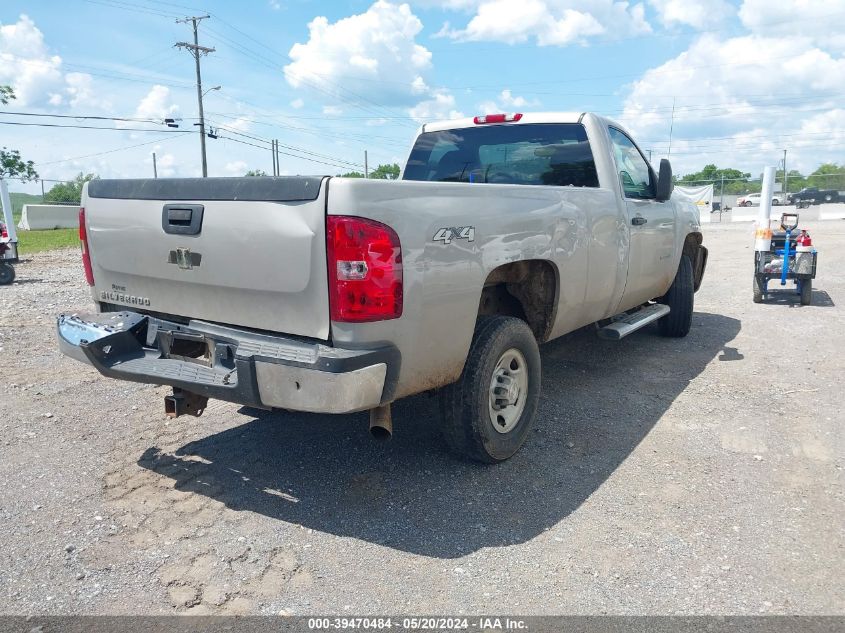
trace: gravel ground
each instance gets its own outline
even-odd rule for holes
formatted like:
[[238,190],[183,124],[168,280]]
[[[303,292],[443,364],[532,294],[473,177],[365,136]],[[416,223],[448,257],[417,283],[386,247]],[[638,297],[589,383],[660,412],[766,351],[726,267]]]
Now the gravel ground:
[[464,463],[448,455],[433,427],[437,400],[423,396],[400,402],[395,411],[395,440],[381,445],[368,439],[365,415],[336,416],[240,411],[236,405],[213,403],[202,417],[168,421],[162,413],[165,389],[110,380],[57,353],[52,326],[56,313],[91,310],[77,251],[38,254],[18,266],[18,283],[0,289],[0,332],[2,436],[0,440],[0,614],[336,613],[701,614],[843,614],[842,383],[845,367],[845,221],[809,225],[821,254],[813,306],[800,307],[792,296],[763,306],[751,303],[751,230],[748,224],[706,226],[710,262],[689,338],[671,341],[644,330],[618,343],[601,341],[587,328],[543,347],[543,397],[534,433],[520,454],[495,468]]

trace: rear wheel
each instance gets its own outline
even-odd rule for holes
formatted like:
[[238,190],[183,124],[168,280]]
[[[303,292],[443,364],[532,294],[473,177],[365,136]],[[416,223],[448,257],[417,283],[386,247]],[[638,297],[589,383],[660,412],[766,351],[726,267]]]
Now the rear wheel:
[[538,346],[531,330],[525,322],[518,318],[499,316],[486,316],[479,319],[464,369],[458,382],[444,388],[441,394],[441,431],[451,450],[464,457],[486,463],[494,463],[506,460],[517,452],[524,442],[536,414],[540,393],[541,365]]
[[6,262],[0,262],[0,285],[6,285],[10,284],[14,281],[15,277],[15,271],[14,267],[10,264]]
[[812,297],[812,279],[809,278],[800,280],[800,305],[810,305]]
[[691,327],[694,298],[694,285],[692,264],[688,255],[682,255],[676,275],[672,285],[666,295],[658,299],[658,303],[667,304],[670,308],[670,313],[658,320],[658,330],[661,335],[669,337],[683,337],[687,335]]
[[824,201],[826,202],[830,202],[834,199],[833,198],[831,194],[826,194],[824,197]]

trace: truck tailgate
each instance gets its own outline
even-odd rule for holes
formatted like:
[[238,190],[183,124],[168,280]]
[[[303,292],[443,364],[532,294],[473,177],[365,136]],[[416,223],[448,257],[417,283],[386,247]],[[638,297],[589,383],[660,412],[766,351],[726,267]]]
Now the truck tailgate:
[[97,301],[154,312],[327,340],[329,321],[325,236],[326,187],[320,177],[215,178],[119,180],[96,180],[89,183],[83,200]]

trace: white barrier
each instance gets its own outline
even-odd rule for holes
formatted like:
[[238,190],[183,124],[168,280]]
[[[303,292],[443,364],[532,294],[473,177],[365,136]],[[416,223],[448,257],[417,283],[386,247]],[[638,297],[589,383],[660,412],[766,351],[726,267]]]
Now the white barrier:
[[63,228],[73,228],[78,227],[78,220],[80,207],[76,205],[53,205],[25,204],[23,208],[18,228],[22,230],[39,230]]
[[737,222],[756,221],[758,217],[758,211],[760,210],[753,207],[736,207],[732,209],[731,216],[731,222]]
[[821,204],[819,207],[819,220],[845,219],[845,203],[833,203],[831,204]]

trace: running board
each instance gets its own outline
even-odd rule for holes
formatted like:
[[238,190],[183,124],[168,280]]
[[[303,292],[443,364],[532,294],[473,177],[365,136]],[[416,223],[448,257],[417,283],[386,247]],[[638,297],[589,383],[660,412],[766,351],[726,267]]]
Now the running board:
[[598,335],[602,338],[609,340],[619,340],[645,326],[668,314],[670,311],[669,305],[659,304],[652,304],[633,313],[625,315],[607,326],[603,327],[598,330]]

